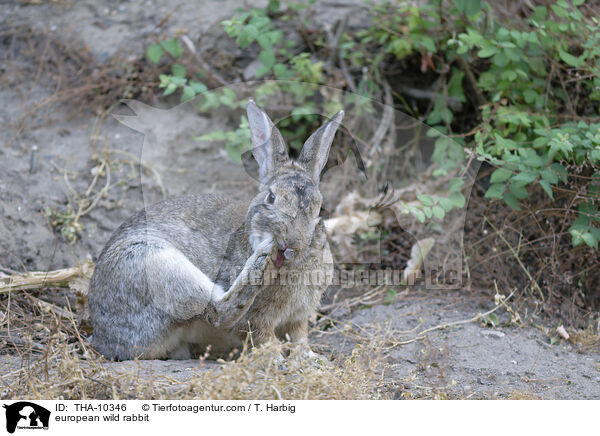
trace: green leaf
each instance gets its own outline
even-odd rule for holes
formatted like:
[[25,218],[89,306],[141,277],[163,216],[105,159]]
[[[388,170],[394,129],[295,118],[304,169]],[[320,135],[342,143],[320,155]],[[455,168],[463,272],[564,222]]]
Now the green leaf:
[[464,196],[461,192],[454,192],[450,194],[449,198],[452,203],[455,207],[460,208],[464,207],[466,200]]
[[207,91],[207,89],[206,85],[201,82],[191,81],[189,81],[189,86],[191,87],[195,94],[199,94],[203,93]]
[[525,89],[527,90],[523,91],[523,96],[526,103],[530,104],[534,103],[539,96],[539,94],[535,91],[531,89]]
[[241,153],[238,147],[233,144],[229,143],[227,143],[225,147],[226,152],[229,158],[235,163],[240,164],[241,162]]
[[223,88],[222,94],[219,98],[219,102],[224,105],[231,108],[235,107],[236,95],[235,91],[229,88]]
[[286,80],[292,77],[293,76],[293,72],[289,70],[285,64],[281,63],[278,63],[273,66],[273,71],[277,78],[279,79]]
[[558,17],[563,18],[567,17],[568,14],[566,10],[558,4],[553,4],[550,6],[553,11]]
[[600,213],[591,200],[590,201],[584,202],[579,204],[578,209],[580,213],[580,216],[585,216],[588,220],[593,219],[596,221],[600,222]]
[[247,24],[242,30],[236,40],[238,44],[242,49],[246,48],[253,42],[257,39],[260,33],[255,25]]
[[550,184],[545,180],[540,180],[539,183],[542,187],[548,196],[553,200],[554,200],[552,188]]
[[432,197],[428,195],[424,194],[420,194],[416,196],[422,204],[426,206],[432,206],[434,203],[434,201]]
[[513,174],[512,172],[504,168],[497,168],[492,174],[490,179],[490,183],[498,183],[503,182],[509,179]]
[[444,197],[438,199],[440,206],[445,210],[443,211],[447,212],[451,211],[454,206],[453,201],[448,198],[442,198]]
[[443,121],[444,122],[449,124],[452,120],[453,114],[448,108],[446,104],[446,100],[444,95],[440,94],[436,99],[434,103],[434,108],[430,113],[427,119],[427,123],[430,125],[434,125]]
[[518,199],[511,193],[507,192],[503,197],[504,200],[507,204],[510,207],[514,210],[521,210]]
[[186,68],[181,65],[182,64],[174,63],[171,67],[172,75],[176,77],[185,77],[186,75]]
[[504,48],[503,50],[507,57],[514,62],[519,62],[521,59],[521,51],[515,48]]
[[505,80],[510,82],[514,81],[517,77],[517,73],[515,71],[511,70],[506,70],[502,73],[501,78],[503,80]]
[[501,136],[497,133],[494,133],[494,137],[496,140],[498,146],[502,149],[512,150],[515,149],[519,148],[517,144],[511,139],[505,138]]
[[598,249],[598,240],[590,233],[584,233],[580,235],[582,236],[581,237],[585,243],[589,246],[593,248]]
[[460,178],[456,177],[449,181],[449,188],[451,192],[459,192],[463,186],[464,182],[465,181]]
[[265,34],[262,34],[257,37],[257,41],[260,47],[264,50],[272,50],[273,45],[270,38]]
[[533,18],[534,20],[539,21],[545,20],[548,15],[548,12],[546,7],[542,6],[536,6],[534,11]]
[[420,42],[425,48],[428,52],[435,53],[437,50],[435,43],[433,39],[427,35],[422,35],[420,39]]
[[532,172],[524,171],[512,177],[511,181],[516,182],[522,182],[523,184],[527,184],[531,182],[536,179],[537,175],[536,173]]
[[152,63],[157,64],[160,60],[164,52],[162,47],[158,44],[151,44],[147,49],[146,55],[147,57]]
[[575,221],[571,224],[570,229],[574,229],[578,230],[582,232],[587,231],[590,226],[591,222],[591,218],[588,216],[583,214],[579,214],[579,215]]
[[412,211],[413,215],[422,223],[425,222],[425,215],[421,210],[415,209],[413,210]]
[[550,167],[555,173],[562,182],[565,183],[568,181],[568,172],[567,170],[562,164],[558,163],[552,163]]
[[[498,50],[500,51],[497,51],[493,58],[493,63],[497,66],[501,68],[502,68],[506,67],[509,63],[510,61],[503,50]],[[497,77],[496,74],[490,72],[491,74],[490,80],[493,77]],[[494,85],[496,85],[496,82],[493,82]]]
[[539,148],[544,147],[548,144],[549,140],[547,137],[543,136],[536,138],[533,142],[532,146],[535,148]]
[[584,62],[581,58],[582,57],[576,57],[563,50],[559,50],[559,57],[566,63],[574,67],[579,67],[583,66]]
[[168,40],[164,41],[160,43],[163,49],[176,59],[180,57],[182,55],[183,51],[176,38],[172,38]]
[[159,76],[160,81],[159,86],[159,88],[165,88],[171,81],[171,75],[161,74]]
[[443,208],[437,205],[435,206],[433,206],[432,211],[434,216],[439,219],[441,220],[444,218],[445,214],[445,212]]
[[183,89],[181,100],[182,103],[188,101],[192,99],[196,96],[196,94],[191,86],[184,86]]
[[170,82],[178,86],[183,86],[187,84],[187,80],[185,77],[171,76],[170,78]]
[[524,184],[522,183],[511,183],[509,187],[509,191],[518,199],[520,200],[524,199],[528,197],[528,192]]
[[488,58],[492,56],[496,53],[497,49],[495,46],[490,46],[483,48],[478,52],[478,56],[481,58]]
[[272,50],[262,50],[259,54],[259,59],[263,65],[264,69],[270,70],[275,63],[275,56]]
[[584,241],[582,237],[582,233],[578,230],[572,228],[568,231],[572,236],[572,243],[573,247],[576,247],[582,244]]
[[528,166],[536,168],[538,168],[544,165],[544,161],[534,150],[530,149],[525,149],[525,150],[530,152],[526,158],[521,161]]
[[198,141],[223,141],[227,139],[227,132],[219,130],[218,130],[199,136],[194,137],[191,139]]
[[500,183],[496,184],[491,184],[484,196],[486,198],[494,198],[498,199],[502,198],[504,192],[506,187],[504,183]]
[[494,327],[499,324],[499,319],[497,315],[494,313],[490,313],[490,314],[483,318],[483,322],[487,325],[492,325],[490,326]]
[[448,95],[457,98],[462,102],[466,102],[466,98],[463,90],[462,83],[463,78],[465,74],[464,72],[459,70],[455,70],[452,75],[448,83]]
[[271,13],[276,13],[279,11],[280,7],[280,2],[277,0],[271,0],[268,5],[267,8],[267,10]]
[[462,55],[468,52],[469,51],[469,47],[468,46],[463,44],[458,47],[456,52],[458,53],[456,54]]
[[550,184],[557,184],[558,182],[558,175],[550,168],[544,168],[540,173],[542,177],[542,179]]
[[163,91],[163,96],[167,96],[173,93],[177,89],[177,85],[174,83],[169,83],[166,87],[164,93]]
[[481,9],[481,4],[480,0],[453,0],[454,5],[460,12],[464,12],[468,16],[473,16],[478,13]]

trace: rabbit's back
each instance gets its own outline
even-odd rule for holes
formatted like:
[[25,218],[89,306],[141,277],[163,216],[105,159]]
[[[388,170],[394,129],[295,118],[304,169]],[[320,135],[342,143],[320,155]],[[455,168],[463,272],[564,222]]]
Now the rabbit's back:
[[153,205],[137,213],[119,227],[100,254],[90,285],[88,303],[94,331],[92,341],[97,350],[109,358],[126,359],[150,352],[151,347],[162,341],[174,327],[202,313],[209,301],[222,295],[229,286],[230,276],[229,271],[240,269],[248,256],[249,248],[244,228],[244,216],[248,206],[242,202],[234,202],[217,195],[204,195],[173,198]]

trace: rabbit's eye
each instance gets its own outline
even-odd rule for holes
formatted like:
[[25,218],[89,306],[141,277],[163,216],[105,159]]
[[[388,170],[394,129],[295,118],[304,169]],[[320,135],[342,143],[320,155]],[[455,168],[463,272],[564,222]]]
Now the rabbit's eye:
[[271,191],[270,190],[265,199],[265,202],[268,204],[273,204],[275,200],[275,196],[273,192]]

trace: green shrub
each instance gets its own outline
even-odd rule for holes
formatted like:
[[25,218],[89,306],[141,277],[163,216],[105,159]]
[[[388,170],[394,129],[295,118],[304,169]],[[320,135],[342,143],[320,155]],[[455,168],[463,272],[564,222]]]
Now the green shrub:
[[[554,189],[571,181],[572,177],[584,175],[590,181],[576,194],[577,216],[569,229],[574,247],[583,243],[597,249],[600,238],[599,185],[598,169],[600,165],[600,120],[598,116],[600,96],[600,23],[596,17],[585,18],[579,9],[583,1],[576,0],[571,3],[560,0],[548,7],[537,6],[531,16],[512,25],[494,22],[492,8],[483,2],[454,0],[449,8],[447,2],[436,1],[420,6],[382,4],[375,9],[372,26],[353,39],[364,47],[354,51],[373,54],[368,58],[353,57],[370,66],[378,54],[365,46],[376,44],[380,50],[399,59],[417,55],[422,57],[422,68],[434,68],[441,73],[437,96],[425,120],[440,133],[430,132],[430,136],[437,136],[433,158],[439,165],[438,175],[465,164],[465,145],[472,148],[480,160],[485,160],[498,168],[491,174],[490,185],[485,196],[492,199],[503,199],[510,208],[520,210],[520,201],[529,198],[529,188],[537,183],[553,201]],[[466,102],[465,95],[474,94],[478,97],[475,108],[479,116],[478,124],[466,135],[453,124],[455,112],[449,102],[450,97]]]

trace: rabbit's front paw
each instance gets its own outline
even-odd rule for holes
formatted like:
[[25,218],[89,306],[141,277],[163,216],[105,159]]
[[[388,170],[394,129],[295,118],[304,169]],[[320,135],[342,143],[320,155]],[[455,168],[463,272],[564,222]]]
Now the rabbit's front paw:
[[261,256],[270,254],[274,246],[273,236],[269,234],[265,234],[267,235],[261,241],[256,244],[253,254],[257,256]]
[[271,256],[276,246],[272,238],[270,238],[260,242],[257,246],[255,250],[251,255],[252,269],[256,271],[263,271],[267,264],[267,261]]

